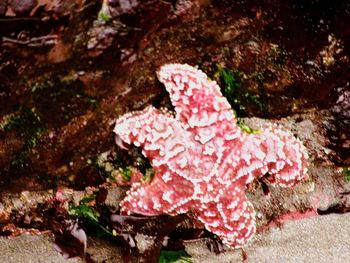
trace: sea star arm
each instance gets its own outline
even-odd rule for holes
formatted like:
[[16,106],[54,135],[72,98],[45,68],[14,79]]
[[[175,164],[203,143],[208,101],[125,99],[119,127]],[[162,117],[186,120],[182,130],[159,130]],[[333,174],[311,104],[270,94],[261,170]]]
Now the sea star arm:
[[243,188],[239,185],[231,185],[218,197],[218,201],[214,202],[210,202],[204,205],[197,218],[205,225],[206,229],[220,237],[223,242],[231,247],[236,248],[242,247],[252,237],[255,232],[255,212],[253,206],[247,199]]
[[142,153],[151,161],[153,167],[159,167],[159,166],[167,163],[170,159],[174,159],[180,153],[185,151],[186,145],[185,146],[186,139],[189,135],[183,128],[180,123],[175,120],[169,113],[162,112],[150,106],[141,111],[134,112],[126,114],[116,120],[114,131],[118,140],[128,144],[132,144],[142,149]]
[[156,173],[152,182],[141,181],[133,184],[131,189],[127,192],[127,196],[125,198],[120,204],[121,208],[121,212],[129,214],[133,213],[147,215],[167,214],[174,215],[187,212],[191,208],[195,206],[195,201],[191,199],[191,194],[193,190],[190,183],[180,179],[175,176],[165,183],[161,174]]
[[194,186],[191,180],[195,177],[193,173],[199,177],[203,168],[200,162],[200,157],[195,152],[200,150],[189,138],[190,135],[188,131],[184,130],[181,124],[169,114],[162,112],[152,107],[145,108],[145,110],[124,115],[116,121],[116,125],[114,131],[120,140],[128,144],[133,144],[142,149],[142,153],[149,159],[155,171],[155,175],[152,182],[140,182],[133,184],[133,186],[128,192],[127,196],[122,204],[122,211],[127,211],[136,213],[149,214],[171,213],[176,210],[181,211],[186,208],[180,208],[190,201],[194,191]]
[[275,125],[269,125],[264,129],[264,133],[261,134],[261,150],[265,152],[266,155],[264,159],[269,175],[267,178],[271,183],[285,187],[292,187],[307,177],[308,159],[308,155],[306,149],[300,140],[293,136],[291,133],[284,130]]
[[306,150],[301,141],[288,132],[277,126],[269,124],[264,127],[262,133],[258,134],[250,134],[242,133],[240,137],[232,141],[226,155],[224,154],[224,160],[221,165],[221,171],[223,171],[217,179],[223,183],[236,182],[240,181],[243,184],[250,184],[256,179],[268,174],[266,177],[272,184],[279,185],[283,187],[292,187],[307,177],[308,157]]
[[186,125],[187,130],[191,131],[195,135],[194,139],[204,144],[215,136],[220,137],[225,134],[228,136],[238,130],[236,123],[235,117],[230,105],[226,99],[222,94],[219,87],[215,81],[209,80],[206,74],[195,68],[185,64],[169,64],[162,66],[158,74],[158,78],[165,86],[170,95],[171,100],[177,114],[176,118]]

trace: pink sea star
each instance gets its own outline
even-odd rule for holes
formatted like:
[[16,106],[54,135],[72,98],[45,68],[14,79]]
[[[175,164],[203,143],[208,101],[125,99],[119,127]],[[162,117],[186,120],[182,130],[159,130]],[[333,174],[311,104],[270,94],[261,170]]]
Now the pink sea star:
[[215,81],[210,81],[202,71],[188,65],[176,64],[163,65],[158,73],[158,78],[165,86],[175,107],[176,116],[161,111],[150,106],[141,111],[128,113],[117,120],[114,131],[119,139],[128,144],[132,144],[143,149],[143,153],[150,161],[156,173],[151,183],[141,181],[133,184],[121,204],[121,211],[128,214],[135,213],[148,215],[165,214],[175,215],[192,211],[208,230],[219,236],[225,244],[235,248],[243,246],[255,232],[255,215],[254,208],[245,195],[246,185],[269,172],[268,178],[271,183],[283,186],[293,186],[306,177],[308,156],[302,143],[291,134],[273,125],[269,125],[259,134],[249,134],[244,132],[237,126],[233,111]]

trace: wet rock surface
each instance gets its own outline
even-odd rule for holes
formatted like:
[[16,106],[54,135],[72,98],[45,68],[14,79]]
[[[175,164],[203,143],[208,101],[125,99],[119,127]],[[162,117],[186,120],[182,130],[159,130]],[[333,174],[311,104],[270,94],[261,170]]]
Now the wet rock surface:
[[[310,179],[294,189],[268,188],[260,181],[252,185],[248,193],[256,209],[259,229],[265,230],[267,226],[284,224],[286,215],[315,213],[327,215],[333,213],[342,214],[350,211],[349,138],[349,57],[350,33],[348,25],[350,9],[349,1],[282,1],[268,0],[257,3],[253,1],[142,1],[0,1],[0,232],[4,235],[18,235],[32,228],[41,231],[62,231],[72,219],[68,212],[70,204],[78,205],[86,193],[95,194],[89,187],[98,189],[97,207],[91,204],[102,216],[104,226],[111,222],[103,216],[118,213],[118,204],[128,188],[116,186],[115,180],[128,174],[131,168],[150,175],[150,166],[137,149],[122,150],[115,145],[112,130],[115,118],[126,112],[141,109],[151,104],[172,109],[169,98],[163,87],[156,79],[155,73],[162,64],[175,62],[196,65],[219,83],[239,117],[250,117],[245,120],[248,126],[257,127],[267,119],[278,123],[291,131],[304,142],[310,154]],[[328,220],[338,222],[338,217],[333,215],[312,219],[315,225],[309,225],[314,237],[335,244],[323,257],[335,262],[343,256],[336,257],[331,249],[342,246],[341,241],[317,231]],[[254,243],[248,251],[256,261],[264,261],[263,253],[274,255],[281,231],[274,230],[266,236],[268,241]],[[193,234],[183,230],[175,232],[171,248],[184,249],[175,240],[198,238],[203,229],[184,220],[188,229],[196,229]],[[95,252],[115,246],[123,256],[119,239],[117,245],[95,240],[97,249],[90,253],[92,259],[99,262]],[[234,94],[228,92],[223,72],[232,74],[235,81]],[[200,241],[191,248],[193,258],[200,259]],[[296,229],[288,224],[286,235],[294,231],[304,234],[304,228]],[[158,235],[147,232],[137,236],[152,240]],[[281,250],[295,251],[287,243],[280,240]],[[202,252],[211,259],[219,259],[209,252]],[[130,244],[134,237],[126,235],[124,239]],[[129,256],[133,259],[137,253],[133,249]],[[158,239],[157,248],[157,254],[161,246]],[[57,258],[52,253],[52,263]],[[340,221],[347,216],[339,216]],[[87,225],[83,219],[81,226]]]
[[326,122],[326,127],[330,141],[329,143],[329,147],[334,150],[334,154],[333,159],[338,165],[343,166],[350,166],[350,139],[349,135],[350,125],[350,91],[349,82],[347,82],[346,87],[342,87],[338,88],[336,92],[337,96],[337,100],[331,108],[330,111],[331,115],[327,123]]
[[[147,1],[142,5],[132,1],[123,3],[106,2],[66,4],[75,11],[66,16],[64,11],[65,5],[52,5],[39,1],[42,11],[37,10],[24,25],[10,17],[0,21],[2,30],[1,71],[2,80],[0,97],[1,105],[1,144],[10,143],[13,153],[20,153],[21,161],[12,154],[2,156],[1,185],[13,184],[14,189],[21,188],[20,182],[29,182],[33,189],[55,186],[55,182],[81,188],[104,181],[87,162],[112,147],[111,125],[116,116],[124,112],[141,108],[150,103],[165,106],[169,105],[167,95],[155,79],[155,72],[160,65],[169,62],[181,62],[196,65],[223,84],[218,72],[219,67],[234,70],[242,90],[240,95],[241,115],[274,118],[307,111],[314,108],[327,110],[333,107],[345,107],[342,113],[348,109],[335,99],[333,92],[338,86],[347,91],[346,81],[348,74],[344,71],[348,66],[348,32],[343,24],[346,19],[347,3],[342,1],[330,5],[335,14],[325,13],[323,4],[317,2],[304,6],[298,3],[293,6],[283,2],[265,1],[261,7],[245,1],[233,5],[225,1],[194,2],[192,10],[190,6],[180,20],[172,17],[177,4],[158,1]],[[343,124],[331,124],[329,138],[333,145],[342,145],[337,148],[338,164],[347,158],[346,115],[341,116],[333,109],[331,115]],[[25,117],[37,118],[37,128],[30,137],[17,130],[28,129],[25,122],[17,127],[6,126],[14,119],[25,119]],[[28,63],[28,58],[35,60],[36,64]],[[323,11],[316,14],[312,7]],[[57,15],[57,9],[62,9],[61,16]],[[35,47],[44,47],[39,53]],[[294,22],[288,21],[286,17],[290,17]],[[31,113],[24,116],[23,111]]]

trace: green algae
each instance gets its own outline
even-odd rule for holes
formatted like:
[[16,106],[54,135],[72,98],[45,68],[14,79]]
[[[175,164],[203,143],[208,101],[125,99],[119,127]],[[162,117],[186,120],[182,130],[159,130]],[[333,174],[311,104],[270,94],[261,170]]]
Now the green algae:
[[233,70],[225,68],[218,67],[218,71],[214,75],[219,77],[220,82],[223,95],[226,97],[232,108],[235,111],[236,117],[241,117],[246,116],[248,112],[247,110],[248,106],[253,106],[259,109],[259,111],[265,111],[266,105],[262,102],[261,98],[261,94],[255,93],[250,91],[245,88],[242,81],[243,77],[243,73],[237,70]]
[[39,142],[40,138],[45,131],[45,129],[42,124],[40,118],[37,113],[35,108],[30,109],[25,107],[19,107],[19,109],[7,120],[6,124],[3,125],[2,130],[6,132],[16,132],[18,136],[22,138],[24,142],[24,146],[22,150],[11,162],[11,167],[24,167],[26,164],[26,153],[33,148],[36,147]]

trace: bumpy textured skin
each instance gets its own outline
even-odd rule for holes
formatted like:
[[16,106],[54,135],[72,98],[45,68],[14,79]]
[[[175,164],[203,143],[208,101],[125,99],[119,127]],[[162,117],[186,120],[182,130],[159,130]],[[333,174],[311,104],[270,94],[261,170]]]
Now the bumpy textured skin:
[[128,113],[117,120],[114,131],[121,141],[142,148],[144,154],[151,162],[156,174],[151,183],[141,181],[133,184],[121,204],[121,211],[128,214],[135,213],[148,215],[165,214],[174,215],[191,211],[195,213],[207,229],[220,237],[224,243],[233,248],[241,247],[251,238],[255,231],[255,215],[254,208],[245,195],[246,185],[269,172],[270,183],[286,187],[292,187],[307,176],[307,153],[301,142],[291,134],[273,125],[267,125],[261,134],[249,134],[242,131],[236,124],[234,114],[226,98],[222,96],[219,86],[214,81],[210,81],[202,71],[188,65],[178,64],[169,64],[163,66],[158,73],[158,78],[165,85],[176,111],[176,117],[149,106],[141,111]]

